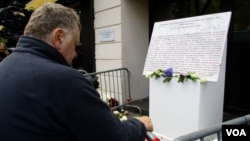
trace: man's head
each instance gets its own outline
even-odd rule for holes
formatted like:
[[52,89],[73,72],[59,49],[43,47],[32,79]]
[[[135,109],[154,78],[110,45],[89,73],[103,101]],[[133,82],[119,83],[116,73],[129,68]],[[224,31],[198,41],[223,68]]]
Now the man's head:
[[31,16],[28,23],[27,24],[24,31],[24,35],[27,36],[33,37],[44,41],[49,44],[59,52],[61,53],[69,65],[71,63],[74,57],[76,57],[76,53],[75,48],[80,42],[80,29],[81,27],[79,17],[75,10],[64,6],[60,4],[52,3],[46,3],[34,11]]

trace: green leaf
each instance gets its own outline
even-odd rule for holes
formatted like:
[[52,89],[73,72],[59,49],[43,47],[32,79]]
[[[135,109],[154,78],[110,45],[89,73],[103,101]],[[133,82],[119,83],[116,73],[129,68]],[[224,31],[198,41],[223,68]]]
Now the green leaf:
[[185,76],[184,75],[180,75],[178,81],[178,83],[183,83],[185,78]]
[[162,81],[165,83],[170,82],[172,79],[172,77],[167,77]]

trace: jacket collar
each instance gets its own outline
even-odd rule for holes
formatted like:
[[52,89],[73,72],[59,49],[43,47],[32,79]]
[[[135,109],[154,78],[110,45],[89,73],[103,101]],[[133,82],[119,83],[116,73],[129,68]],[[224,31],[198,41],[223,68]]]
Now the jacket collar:
[[64,65],[67,65],[67,63],[64,58],[58,51],[48,44],[47,43],[32,37],[24,36],[20,36],[19,40],[18,40],[16,48],[13,49],[13,52],[27,52],[41,56],[57,62]]

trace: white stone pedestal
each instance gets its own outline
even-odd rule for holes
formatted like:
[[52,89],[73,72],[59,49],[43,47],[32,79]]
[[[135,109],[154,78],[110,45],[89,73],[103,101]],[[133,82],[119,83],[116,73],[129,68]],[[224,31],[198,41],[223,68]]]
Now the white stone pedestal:
[[[172,140],[178,137],[201,129],[206,128],[211,126],[222,122],[223,114],[224,88],[224,84],[222,81],[214,82],[208,82],[205,84],[200,84],[200,81],[194,82],[190,80],[184,81],[184,83],[178,83],[177,78],[173,78],[171,82],[167,83],[163,83],[161,78],[157,80],[153,79],[150,79],[149,102],[149,113],[154,125],[154,133],[164,137],[169,140]],[[224,75],[221,76],[219,80],[224,79]]]
[[210,127],[214,125],[222,122],[223,114],[224,91],[227,44],[227,35],[231,16],[231,12],[221,13],[194,17],[167,21],[163,22],[159,22],[155,24],[151,39],[143,74],[145,75],[149,74],[159,68],[162,69],[172,68],[179,73],[184,73],[187,71],[193,71],[207,76],[209,81],[203,85],[198,81],[196,82],[189,80],[179,84],[176,77],[170,83],[164,83],[160,80],[150,79],[149,94],[149,114],[153,121],[154,127],[154,133],[167,139],[172,140],[178,137],[201,129]]

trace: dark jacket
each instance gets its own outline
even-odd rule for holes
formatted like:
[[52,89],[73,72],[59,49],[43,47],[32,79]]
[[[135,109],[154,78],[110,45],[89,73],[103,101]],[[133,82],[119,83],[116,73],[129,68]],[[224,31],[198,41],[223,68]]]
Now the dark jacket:
[[113,113],[107,105],[100,99],[98,94],[89,81],[84,78],[82,74],[75,69],[68,66],[62,55],[46,43],[33,38],[22,36],[19,40],[16,47],[11,54],[4,59],[0,64],[0,141],[143,141],[146,130],[144,125],[136,119],[132,118],[125,122],[121,122]]

